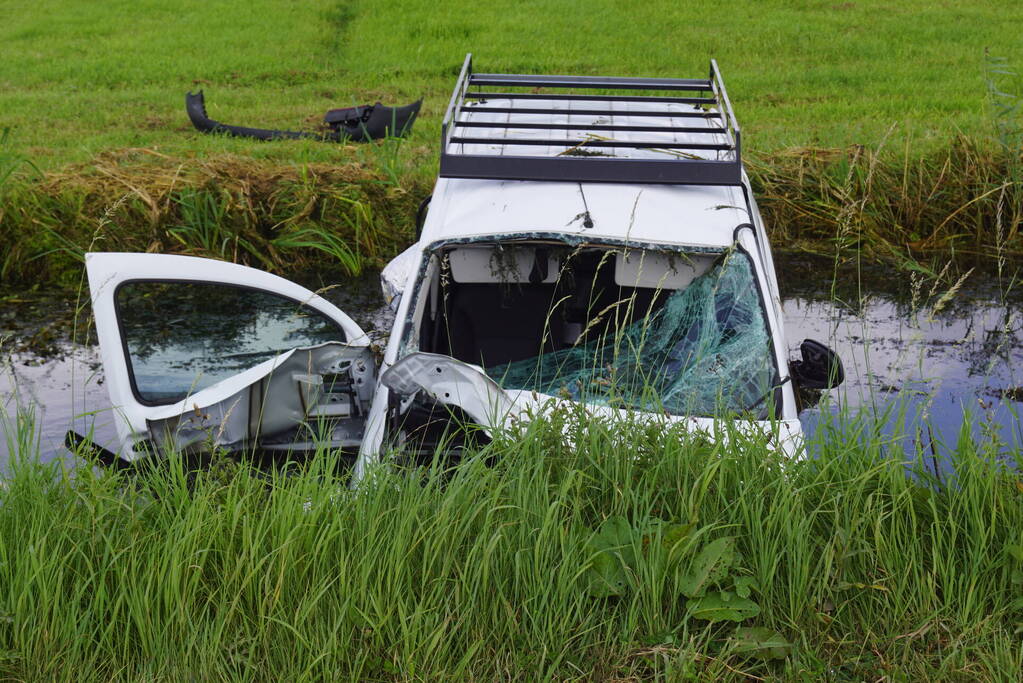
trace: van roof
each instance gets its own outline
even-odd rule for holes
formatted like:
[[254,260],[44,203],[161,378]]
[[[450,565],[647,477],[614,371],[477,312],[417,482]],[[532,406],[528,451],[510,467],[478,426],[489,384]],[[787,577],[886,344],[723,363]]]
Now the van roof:
[[725,247],[732,244],[734,231],[738,225],[751,222],[748,205],[741,186],[723,185],[671,185],[495,180],[439,178],[421,238],[423,243],[448,242],[468,238],[508,237],[530,233],[552,233],[599,242],[603,239],[680,246]]

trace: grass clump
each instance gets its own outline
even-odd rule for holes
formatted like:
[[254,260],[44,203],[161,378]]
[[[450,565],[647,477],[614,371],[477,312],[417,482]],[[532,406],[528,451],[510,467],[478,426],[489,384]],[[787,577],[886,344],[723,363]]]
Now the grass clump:
[[754,191],[763,212],[775,248],[862,255],[868,258],[896,263],[936,254],[980,258],[998,252],[1015,259],[1023,255],[1020,226],[1023,221],[1023,207],[1009,200],[1023,191],[1012,173],[1023,151],[1003,152],[960,135],[945,150],[918,158],[907,145],[900,155],[894,151],[857,146],[847,149],[795,148],[747,159]]
[[356,490],[345,489],[331,454],[322,452],[296,474],[259,475],[245,465],[189,475],[176,459],[142,474],[71,475],[27,461],[17,466],[0,497],[0,672],[11,678],[178,678],[201,671],[209,679],[599,679],[746,680],[752,676],[792,680],[908,678],[1012,678],[1021,667],[1018,632],[1023,617],[1019,579],[1023,481],[997,463],[998,445],[963,437],[957,449],[954,483],[942,486],[892,454],[893,443],[855,420],[841,426],[842,440],[826,427],[813,445],[819,459],[784,461],[762,439],[728,433],[729,446],[677,429],[607,422],[579,412],[530,424],[524,434],[502,436],[452,469],[378,470]]
[[8,246],[0,262],[0,283],[41,283],[69,287],[79,280],[83,252],[93,250],[179,253],[224,259],[287,274],[318,266],[357,275],[366,267],[379,267],[407,242],[419,191],[398,187],[375,171],[355,162],[337,166],[319,164],[281,165],[227,156],[197,160],[148,159],[153,154],[141,149],[110,154],[89,165],[48,173],[42,181],[13,188],[0,229],[0,237]]

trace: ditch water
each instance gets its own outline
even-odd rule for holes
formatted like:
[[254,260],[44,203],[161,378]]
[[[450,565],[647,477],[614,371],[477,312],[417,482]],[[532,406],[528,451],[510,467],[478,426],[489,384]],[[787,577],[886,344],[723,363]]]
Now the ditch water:
[[[1006,452],[1023,446],[1023,425],[1019,418],[1023,405],[1023,296],[995,278],[973,273],[956,290],[954,278],[921,279],[877,267],[863,271],[815,258],[779,255],[776,265],[782,285],[784,317],[791,358],[798,357],[798,342],[809,337],[830,345],[844,361],[846,381],[817,407],[805,410],[800,417],[809,433],[844,408],[869,411],[888,433],[902,433],[907,454],[921,444],[933,467],[948,470],[947,455],[961,438],[989,438],[996,433]],[[83,434],[93,433],[97,442],[115,448],[115,432],[97,347],[66,342],[72,324],[70,303],[16,301],[0,308],[0,371],[0,472],[17,450],[37,453],[46,461],[68,457],[62,441],[69,427]],[[385,340],[391,320],[381,298],[375,273],[322,292],[379,341]],[[35,431],[18,434],[16,412],[30,412]],[[322,287],[322,282],[305,281],[312,288]]]

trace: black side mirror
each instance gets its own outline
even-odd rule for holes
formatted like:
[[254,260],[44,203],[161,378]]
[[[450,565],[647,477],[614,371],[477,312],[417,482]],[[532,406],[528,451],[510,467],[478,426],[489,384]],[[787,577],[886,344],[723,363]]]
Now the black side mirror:
[[801,342],[800,349],[802,360],[791,362],[790,367],[793,378],[800,389],[814,389],[819,390],[837,387],[844,381],[844,368],[838,355],[822,343],[808,339]]

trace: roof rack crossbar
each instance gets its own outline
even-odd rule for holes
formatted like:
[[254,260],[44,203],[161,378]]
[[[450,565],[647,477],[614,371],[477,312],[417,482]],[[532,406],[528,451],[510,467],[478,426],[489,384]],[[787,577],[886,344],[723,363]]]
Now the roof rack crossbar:
[[[677,118],[720,118],[721,114],[717,112],[675,112],[667,110],[645,111],[617,111],[609,109],[566,109],[523,107],[509,107],[474,105],[462,105],[459,109],[459,113],[494,113],[527,114],[574,115],[646,117]],[[550,127],[556,127],[556,123]]]
[[[711,60],[707,79],[682,79],[576,76],[542,76],[511,74],[473,74],[471,54],[466,56],[442,123],[440,177],[461,178],[595,182],[740,185],[742,179],[741,134],[716,63]],[[578,92],[559,94],[482,91],[484,87],[509,88],[560,88],[601,92],[585,94]],[[709,93],[707,97],[662,97],[613,94],[620,91],[696,91]],[[595,131],[652,133],[643,140],[622,140],[596,135]],[[540,135],[513,137],[498,133],[502,129],[540,131]],[[663,158],[637,155],[639,150],[665,149]],[[522,152],[538,146],[553,148],[544,156]],[[567,131],[592,132],[575,140],[562,139]],[[565,101],[585,109],[556,108],[555,101]],[[624,122],[632,117],[647,117],[640,125],[629,125]],[[613,156],[597,152],[601,147],[622,150]],[[550,106],[529,106],[529,100],[538,101],[551,100]],[[479,120],[493,114],[502,114],[505,121]],[[652,140],[658,133],[664,134],[665,140]],[[534,119],[515,119],[520,115],[531,115]],[[571,116],[573,124],[558,123]],[[543,133],[560,139],[541,139]],[[694,125],[679,124],[688,118]],[[454,133],[457,127],[469,135]],[[693,109],[671,105],[693,105]],[[520,101],[528,106],[511,106]]]
[[[709,160],[684,160],[690,175],[700,179],[680,182],[678,175],[679,159],[631,159],[612,157],[584,157],[563,155],[552,157],[518,156],[492,156],[459,154],[448,156],[446,172],[441,176],[451,178],[522,180],[534,181],[587,182],[722,185],[735,185],[738,181],[735,176],[733,162]],[[581,161],[593,161],[591,165],[578,163]]]
[[608,140],[597,138],[587,138],[572,140],[562,139],[558,140],[554,139],[521,138],[469,137],[454,136],[449,139],[451,144],[474,144],[516,146],[520,145],[580,148],[600,147],[611,148],[627,148],[646,149],[657,148],[670,149],[725,150],[730,151],[735,148],[729,143],[701,143],[646,140],[640,141]]
[[644,102],[670,104],[717,105],[717,98],[705,97],[671,97],[635,95],[631,96],[621,95],[587,94],[543,93],[530,93],[475,91],[465,93],[466,99],[483,100],[497,99],[506,100],[541,100],[611,102]]
[[535,130],[570,130],[585,131],[589,130],[600,131],[684,133],[721,135],[726,129],[716,127],[640,126],[601,124],[561,124],[501,122],[477,121],[455,121],[452,126],[463,128],[489,128]]
[[642,78],[626,77],[573,76],[556,76],[512,74],[471,74],[468,85],[495,87],[533,87],[615,89],[638,90],[712,90],[711,80],[695,79]]

